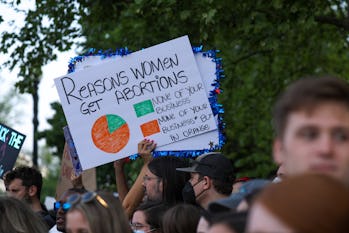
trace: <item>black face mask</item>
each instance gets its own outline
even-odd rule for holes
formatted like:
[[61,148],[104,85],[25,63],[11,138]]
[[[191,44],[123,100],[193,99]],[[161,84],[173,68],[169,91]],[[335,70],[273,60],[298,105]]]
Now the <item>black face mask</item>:
[[191,204],[196,204],[196,199],[194,190],[192,184],[189,182],[187,182],[183,188],[182,191],[182,195],[184,203]]
[[[196,200],[195,192],[193,187],[195,186],[203,180],[199,180],[196,184],[193,185],[188,181],[185,185],[182,190],[182,197],[184,202],[188,204],[190,204],[197,205]],[[198,196],[202,194],[201,192]]]

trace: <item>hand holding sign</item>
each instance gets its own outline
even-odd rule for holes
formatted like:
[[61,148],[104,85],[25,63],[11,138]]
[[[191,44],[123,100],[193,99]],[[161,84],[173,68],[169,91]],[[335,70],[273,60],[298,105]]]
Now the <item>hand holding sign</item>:
[[217,128],[215,120],[207,98],[206,92],[187,37],[182,37],[177,39],[146,49],[131,54],[115,62],[111,61],[64,76],[55,80],[62,104],[78,154],[81,155],[80,160],[83,169],[97,166],[136,153],[136,148],[132,142],[137,142],[146,137],[156,141],[160,146],[175,142],[209,132]]

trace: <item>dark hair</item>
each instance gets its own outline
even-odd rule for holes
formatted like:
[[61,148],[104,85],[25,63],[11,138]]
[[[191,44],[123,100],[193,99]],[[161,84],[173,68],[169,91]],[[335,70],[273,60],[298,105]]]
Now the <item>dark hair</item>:
[[[227,177],[227,179],[217,179],[210,177],[211,180],[215,190],[219,193],[225,195],[230,195],[232,192],[232,187],[234,179],[232,175],[231,177]],[[204,175],[199,173],[199,180],[203,179]]]
[[201,208],[200,211],[200,216],[204,218],[209,224],[210,226],[212,218],[214,215],[214,213],[212,213],[207,210],[203,208]]
[[193,205],[187,204],[179,204],[175,206],[174,206],[168,210],[165,214],[163,218],[162,225],[163,233],[189,233],[196,232],[196,229],[201,216],[201,209]]
[[149,161],[148,167],[151,172],[158,177],[162,179],[163,186],[162,201],[170,205],[173,205],[179,202],[183,202],[182,194],[182,190],[185,184],[189,179],[190,174],[182,172],[176,170],[175,168],[188,166],[188,162],[181,158],[172,156],[165,156],[163,157],[158,157],[154,158],[150,163]]
[[168,210],[169,206],[165,204],[160,201],[147,201],[138,206],[135,211],[141,211],[144,213],[145,217],[146,223],[150,225],[151,229],[157,229],[158,232],[162,232],[162,226],[161,224],[164,213]]
[[213,216],[210,223],[210,227],[211,227],[216,224],[221,224],[226,226],[230,229],[234,231],[234,232],[241,233],[245,232],[246,223],[247,221],[247,217],[248,213],[246,212],[223,212]]
[[42,182],[42,176],[39,170],[36,169],[36,168],[24,166],[18,166],[20,167],[16,167],[14,170],[7,172],[4,176],[4,182],[6,187],[8,187],[14,179],[18,179],[22,180],[22,185],[28,188],[33,185],[37,187],[37,197],[40,199],[41,192],[43,180]]
[[273,111],[273,126],[277,137],[283,137],[284,132],[289,114],[294,111],[303,110],[311,111],[319,105],[325,102],[335,102],[340,103],[349,108],[349,85],[343,80],[333,77],[309,77],[307,78],[299,79],[288,87],[284,93],[280,96],[275,105]]

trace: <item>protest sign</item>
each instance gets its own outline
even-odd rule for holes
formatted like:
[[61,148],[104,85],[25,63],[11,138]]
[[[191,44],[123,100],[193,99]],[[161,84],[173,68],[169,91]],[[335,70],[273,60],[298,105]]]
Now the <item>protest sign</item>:
[[4,173],[12,169],[17,159],[19,153],[24,142],[26,136],[11,128],[5,125],[0,123],[0,177],[2,178]]
[[[157,146],[155,154],[175,154],[180,157],[183,152],[188,157],[188,153],[194,155],[198,154],[204,150],[212,150],[221,148],[222,144],[222,133],[218,129],[184,140],[161,146]],[[208,98],[212,97],[212,95],[217,95],[215,91],[219,87],[220,71],[221,67],[220,60],[216,58],[215,54],[208,55],[208,53],[213,53],[213,51],[202,52],[202,48],[197,51],[194,47],[195,52],[194,56],[195,56],[196,63],[199,69],[206,92]],[[70,65],[70,72],[75,72],[101,64],[111,59],[116,60],[124,59],[120,56],[120,52],[116,54],[109,51],[97,54],[91,53],[84,55],[78,56],[72,59]],[[216,113],[215,118],[217,125],[222,124],[218,118],[218,113]],[[217,105],[217,101],[211,101],[210,105]]]
[[81,174],[82,174],[82,170],[81,165],[78,154],[77,153],[75,145],[73,140],[68,126],[64,126],[63,129],[65,139],[67,148],[68,148],[68,153],[70,156],[70,162],[75,172],[76,177],[77,176]]
[[110,162],[137,153],[137,148],[134,142],[138,142],[146,137],[155,141],[161,146],[199,135],[217,129],[216,123],[208,101],[204,85],[194,58],[189,40],[186,36],[157,45],[131,54],[117,61],[113,60],[76,72],[54,79],[69,127],[78,153],[82,168],[86,169]]

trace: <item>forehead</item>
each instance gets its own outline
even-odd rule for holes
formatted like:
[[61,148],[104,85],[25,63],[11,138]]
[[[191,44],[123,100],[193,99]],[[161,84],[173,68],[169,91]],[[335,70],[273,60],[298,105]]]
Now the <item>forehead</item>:
[[75,210],[77,209],[70,211],[68,211],[67,216],[67,226],[82,227],[88,227],[88,222],[86,218],[83,213],[79,210]]
[[145,175],[150,176],[157,176],[155,174],[150,171],[148,167],[146,167],[145,171]]
[[138,211],[135,211],[132,218],[132,222],[135,223],[139,223],[146,224],[146,218],[144,212],[140,210],[136,210]]
[[325,127],[342,127],[340,126],[349,127],[349,109],[345,105],[337,103],[325,103],[309,109],[303,109],[292,112],[289,115],[286,124],[286,130],[292,126],[306,124],[312,124],[316,126]]
[[15,178],[9,185],[9,187],[15,187],[19,188],[20,187],[25,187],[23,185],[23,181],[21,179],[17,178]]

